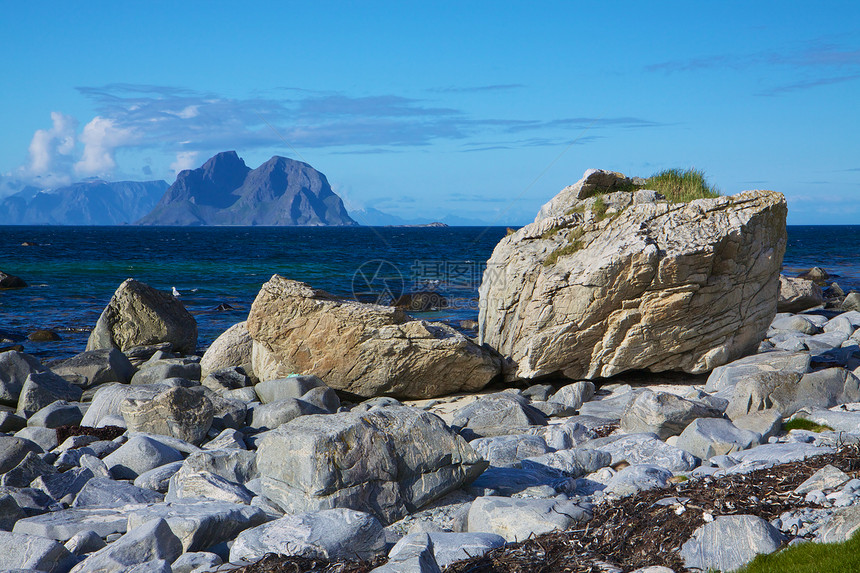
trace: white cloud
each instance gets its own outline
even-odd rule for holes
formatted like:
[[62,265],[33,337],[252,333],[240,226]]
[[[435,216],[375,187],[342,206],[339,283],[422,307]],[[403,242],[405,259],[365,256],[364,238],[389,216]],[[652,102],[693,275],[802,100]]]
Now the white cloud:
[[184,151],[176,153],[176,160],[169,165],[176,175],[183,170],[196,168],[197,162],[197,158],[200,152],[192,151]]
[[89,175],[98,174],[112,171],[116,166],[114,152],[117,147],[128,145],[134,142],[136,138],[133,129],[119,127],[113,119],[95,116],[84,128],[79,140],[84,144],[83,156],[75,165],[75,170],[78,174]]
[[67,156],[71,155],[75,147],[75,133],[77,126],[77,120],[70,116],[65,115],[59,112],[51,112],[52,124],[52,129],[45,130],[41,129],[35,132],[29,147],[30,162],[27,168],[28,176],[43,176],[49,174],[54,167],[58,155]]

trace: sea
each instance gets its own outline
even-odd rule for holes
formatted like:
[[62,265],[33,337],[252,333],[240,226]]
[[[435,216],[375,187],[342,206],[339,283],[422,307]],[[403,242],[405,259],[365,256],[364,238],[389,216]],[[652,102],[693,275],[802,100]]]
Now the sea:
[[[508,229],[501,227],[138,227],[0,226],[0,270],[19,276],[31,287],[0,291],[0,339],[23,345],[26,351],[45,361],[67,358],[84,351],[89,333],[117,287],[129,277],[166,291],[177,290],[180,299],[198,323],[198,345],[201,352],[228,327],[245,319],[260,288],[275,273],[348,298],[387,304],[408,293],[425,292],[437,306],[411,313],[420,318],[446,322],[473,335],[478,312],[477,292],[488,257]],[[826,269],[846,292],[860,289],[860,226],[789,226],[783,273],[793,276],[816,265]],[[36,329],[55,330],[62,340],[51,342],[30,342],[25,337]]]

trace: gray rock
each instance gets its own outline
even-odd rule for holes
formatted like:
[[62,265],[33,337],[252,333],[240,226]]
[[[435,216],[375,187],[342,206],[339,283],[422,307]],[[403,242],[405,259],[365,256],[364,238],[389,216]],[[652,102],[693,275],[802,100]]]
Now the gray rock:
[[186,354],[191,354],[196,350],[197,338],[197,325],[192,315],[185,309],[184,305],[170,294],[154,289],[143,283],[128,278],[120,285],[100,317],[89,338],[86,351],[115,347],[122,351],[135,347],[169,342],[175,351]]
[[831,453],[836,450],[827,446],[817,446],[812,444],[795,442],[793,443],[779,443],[765,444],[746,450],[736,452],[731,455],[739,462],[746,463],[748,467],[756,465],[763,467],[770,465],[799,461],[815,455]]
[[247,449],[242,433],[234,429],[226,428],[214,438],[203,445],[203,449],[211,450],[230,449]]
[[435,558],[435,549],[433,541],[427,533],[419,533],[403,537],[389,553],[389,559],[387,563],[372,570],[371,573],[441,573],[441,569]]
[[77,495],[85,486],[87,482],[95,477],[93,471],[88,468],[73,468],[67,471],[38,477],[31,482],[32,487],[37,489],[47,495],[52,499],[58,501],[69,495]]
[[173,462],[155,468],[146,472],[140,474],[134,481],[134,486],[147,489],[161,493],[167,493],[171,477],[183,466],[183,462]]
[[65,548],[76,556],[80,556],[97,551],[105,547],[106,544],[100,535],[93,531],[80,531],[74,535],[64,543]]
[[[16,437],[0,435],[0,474],[5,473],[19,464],[29,452],[37,453],[43,453],[43,450],[35,443],[27,439]],[[1,356],[6,353],[0,353]]]
[[0,530],[5,531],[11,531],[17,521],[26,517],[25,513],[13,496],[4,493],[0,493]]
[[205,471],[218,475],[234,483],[243,484],[260,477],[257,465],[257,453],[252,451],[231,449],[225,450],[200,451],[189,455],[183,463],[183,468],[189,472]]
[[612,457],[612,465],[624,462],[632,465],[639,464],[651,464],[676,472],[690,471],[698,465],[698,459],[688,452],[659,440],[654,434],[630,434],[619,436],[611,436],[594,440],[587,443],[584,447],[609,453]]
[[201,448],[182,439],[161,434],[130,431],[124,435],[129,439],[136,437],[145,437],[157,441],[180,452],[185,455],[189,455],[203,451]]
[[[251,386],[252,382],[250,377],[246,374],[245,370],[238,366],[234,367],[225,368],[214,371],[208,372],[202,380],[201,385],[210,389],[215,392],[220,393],[231,390],[240,389]],[[201,360],[201,369],[205,369],[202,364]]]
[[255,406],[250,411],[249,421],[248,425],[252,428],[259,430],[272,430],[303,415],[318,414],[328,414],[325,410],[299,399],[288,398],[274,402]]
[[771,553],[780,548],[784,541],[782,534],[768,522],[759,517],[748,515],[717,516],[713,522],[707,523],[698,528],[690,539],[681,546],[680,554],[686,567],[707,570],[732,571],[745,565],[757,555]]
[[157,503],[163,501],[163,496],[154,491],[137,487],[131,484],[104,478],[93,478],[87,481],[75,498],[73,506],[77,508],[111,508],[138,503]]
[[58,400],[44,407],[36,412],[28,419],[27,424],[30,426],[38,426],[53,429],[65,425],[79,425],[83,416],[80,406],[66,402],[65,400]]
[[4,487],[0,486],[0,495],[7,495],[13,498],[18,507],[21,508],[26,516],[38,515],[47,511],[54,501],[40,490],[33,488],[20,488]]
[[538,410],[548,418],[559,417],[566,417],[571,415],[571,410],[563,404],[556,402],[542,402],[539,401],[535,402],[531,402],[531,406]]
[[341,403],[339,398],[334,390],[326,386],[320,386],[312,389],[301,396],[300,399],[313,405],[328,413],[335,413],[341,408]]
[[799,495],[804,495],[814,490],[826,491],[836,489],[840,487],[852,479],[851,476],[829,464],[817,471],[809,478],[797,487],[793,492]]
[[389,523],[470,482],[488,466],[463,439],[455,434],[436,416],[414,408],[393,407],[373,409],[364,414],[350,413],[302,416],[269,433],[258,446],[257,459],[264,495],[289,512],[337,507],[366,507],[385,522]]
[[13,433],[27,426],[27,420],[23,417],[11,412],[3,410],[4,411],[0,411],[0,433]]
[[736,385],[733,397],[726,412],[731,419],[756,411],[773,408],[785,417],[790,416],[802,408],[827,408],[840,404],[860,401],[860,378],[844,368],[830,368],[804,374],[798,379],[796,374],[785,375],[763,374],[752,376]]
[[39,410],[58,400],[79,401],[82,395],[82,389],[71,384],[50,371],[38,373],[33,373],[28,376],[21,390],[17,407],[17,413],[25,417],[30,417]]
[[71,383],[84,388],[88,388],[99,385],[113,382],[126,384],[131,381],[136,369],[122,352],[115,348],[86,351],[52,366],[51,370]]
[[469,486],[468,491],[478,496],[491,495],[498,495],[511,496],[535,488],[549,488],[548,493],[553,496],[560,492],[573,492],[576,487],[575,480],[558,470],[545,466],[537,466],[533,465],[526,468],[514,468],[490,467],[485,471]]
[[588,401],[595,395],[595,385],[590,381],[578,381],[563,387],[546,400],[561,404],[566,407],[566,411],[570,416],[580,409],[583,403]]
[[508,393],[499,393],[484,396],[456,411],[451,426],[469,439],[480,437],[488,437],[515,433],[519,430],[534,425],[546,425],[546,419],[544,415],[529,404],[525,398]]
[[327,559],[371,559],[385,551],[385,539],[383,527],[376,518],[369,514],[353,510],[340,508],[289,515],[271,522],[246,530],[239,534],[230,551],[230,561],[241,559],[255,560],[270,552],[278,554]]
[[79,459],[79,464],[81,469],[87,469],[91,471],[95,477],[110,478],[111,474],[105,463],[99,458],[94,455],[91,455],[87,453],[83,453]]
[[310,375],[306,376],[294,375],[289,377],[270,380],[261,382],[255,385],[254,388],[262,403],[266,404],[290,398],[298,399],[311,390],[318,387],[326,387],[325,383],[317,377]]
[[796,353],[780,351],[775,351],[762,354],[754,354],[714,369],[709,376],[705,388],[706,392],[714,393],[736,385],[740,381],[752,375],[759,373],[771,373],[778,372],[791,379],[791,374],[803,374],[809,371],[810,361],[809,355],[805,353]]
[[0,570],[32,570],[50,573],[67,573],[77,561],[76,557],[56,541],[42,537],[0,531]]
[[11,406],[17,406],[24,383],[31,374],[42,373],[48,371],[38,359],[26,353],[15,351],[0,352],[0,404]]
[[53,539],[65,543],[80,532],[94,532],[102,538],[114,533],[123,533],[127,532],[128,511],[139,506],[125,506],[108,509],[104,508],[90,509],[66,509],[26,518],[19,521],[12,532],[16,533],[40,536]]
[[690,423],[680,435],[675,445],[702,459],[708,459],[717,455],[730,454],[739,450],[743,450],[759,444],[761,440],[760,434],[738,428],[729,420],[722,418],[699,418]]
[[28,452],[18,465],[0,476],[0,486],[21,487],[28,487],[33,480],[40,476],[57,473],[57,469],[44,461],[36,454]]
[[166,521],[162,519],[154,519],[130,530],[124,535],[104,548],[92,554],[72,569],[72,573],[81,573],[93,571],[108,573],[117,573],[131,571],[131,567],[142,564],[163,560],[169,564],[182,554],[182,546],[180,541],[171,531]]
[[201,393],[185,388],[178,387],[166,390],[150,399],[126,398],[121,405],[121,412],[128,425],[129,430],[155,433],[178,438],[195,444],[202,442],[212,424],[214,413],[212,402]]
[[198,361],[187,358],[167,358],[169,359],[151,360],[143,364],[139,370],[133,376],[130,383],[133,385],[143,385],[159,383],[172,378],[181,378],[192,382],[200,380],[201,368]]
[[777,316],[771,324],[771,329],[798,332],[809,335],[812,335],[820,332],[820,328],[803,315],[784,314]]
[[765,443],[769,438],[778,434],[782,427],[782,416],[777,410],[771,409],[757,411],[753,413],[737,417],[732,420],[736,427],[754,432],[761,436],[760,442]]
[[666,488],[673,473],[665,469],[657,466],[645,464],[629,465],[618,471],[606,484],[605,492],[621,496],[628,496],[639,492],[657,488]]
[[830,410],[815,408],[803,408],[796,413],[796,417],[798,417],[809,420],[817,424],[825,425],[831,427],[834,431],[850,433],[860,433],[860,411],[852,411]]
[[695,419],[705,417],[721,417],[721,412],[704,404],[687,400],[670,393],[645,390],[636,397],[628,406],[621,417],[620,426],[622,431],[629,434],[636,433],[655,433],[661,439],[665,439],[670,436],[679,434]]
[[548,453],[540,456],[528,458],[521,461],[521,467],[526,470],[548,468],[560,471],[570,477],[576,478],[596,471],[611,464],[612,455],[604,451],[579,448]]
[[224,391],[220,394],[226,398],[241,401],[247,404],[257,401],[256,393],[252,387],[247,387],[231,390]]
[[153,439],[143,436],[134,436],[118,449],[103,459],[115,479],[127,479],[134,480],[140,475],[158,467],[174,462],[180,461],[184,458],[179,451]]
[[255,495],[242,485],[230,481],[218,475],[205,471],[190,471],[186,469],[181,469],[170,478],[167,495],[165,497],[165,501],[177,501],[188,498],[195,498],[212,500],[238,504],[249,504]]
[[554,392],[553,386],[548,384],[535,384],[522,391],[521,395],[530,399],[533,403],[539,401],[546,401]]
[[141,398],[154,396],[167,387],[157,385],[152,387],[141,386],[133,387],[126,384],[109,384],[100,387],[96,390],[91,403],[82,420],[80,425],[91,427],[101,427],[103,419],[110,417],[117,416],[122,420],[121,405],[126,398]]
[[185,553],[170,565],[172,573],[193,573],[216,570],[223,562],[220,556],[213,553],[200,551],[202,552],[191,552]]
[[127,513],[129,529],[134,529],[154,519],[164,519],[173,533],[179,538],[184,552],[202,551],[220,543],[233,540],[241,532],[251,527],[255,527],[264,523],[267,519],[263,511],[252,506],[216,501],[187,500],[162,503],[130,509]]
[[477,498],[471,505],[468,515],[468,529],[470,533],[480,532],[498,534],[508,542],[523,541],[531,536],[569,528],[572,524],[586,521],[591,518],[591,506],[567,501],[532,499],[516,499],[492,496]]
[[32,426],[21,429],[15,433],[15,437],[28,440],[38,445],[43,451],[48,452],[58,446],[56,431],[52,429],[42,427]]
[[488,461],[491,466],[506,467],[518,467],[521,460],[542,455],[551,451],[542,437],[523,435],[511,435],[477,439],[470,442],[470,446],[484,459]]
[[860,527],[860,505],[855,505],[847,507],[836,509],[822,525],[816,534],[817,540],[823,543],[836,543],[848,541]]
[[528,434],[538,436],[544,439],[548,447],[554,450],[562,450],[575,447],[597,436],[586,426],[576,421],[571,418],[567,418],[564,423],[556,424],[549,424],[545,426],[535,426],[528,428]]
[[247,404],[245,402],[214,392],[208,388],[203,387],[202,392],[211,403],[213,408],[213,416],[211,430],[220,431],[226,429],[231,429],[238,430],[245,427],[248,410]]
[[[452,563],[472,557],[480,556],[492,549],[504,546],[506,542],[504,538],[499,535],[490,533],[470,533],[428,532],[433,545],[433,551],[436,561],[440,567],[446,567]],[[392,554],[399,553],[402,546],[410,543],[414,534],[410,534],[400,540],[389,552],[389,558]]]

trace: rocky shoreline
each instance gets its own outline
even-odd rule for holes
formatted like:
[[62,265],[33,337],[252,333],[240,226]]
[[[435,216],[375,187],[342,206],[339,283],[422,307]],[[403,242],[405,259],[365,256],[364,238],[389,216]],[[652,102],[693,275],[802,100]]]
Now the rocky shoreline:
[[124,571],[261,573],[289,565],[298,571],[458,572],[518,570],[523,563],[554,563],[576,572],[733,570],[760,554],[809,540],[843,541],[860,526],[860,482],[856,458],[860,434],[860,311],[851,308],[853,297],[814,284],[827,279],[816,270],[807,280],[779,276],[785,240],[785,203],[777,193],[761,192],[675,205],[620,174],[593,170],[545,206],[536,222],[503,239],[490,262],[481,290],[481,340],[473,340],[446,325],[416,320],[399,309],[348,301],[277,275],[263,286],[247,318],[218,337],[203,356],[195,356],[196,324],[177,298],[130,279],[120,285],[92,332],[85,352],[69,360],[45,364],[14,348],[0,354],[0,569],[57,572]]

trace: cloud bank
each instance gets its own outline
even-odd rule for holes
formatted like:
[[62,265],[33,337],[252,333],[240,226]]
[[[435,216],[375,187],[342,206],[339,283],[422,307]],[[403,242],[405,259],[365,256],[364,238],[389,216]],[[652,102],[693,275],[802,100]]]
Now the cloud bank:
[[[127,84],[111,84],[98,87],[80,87],[76,90],[93,102],[96,113],[78,134],[78,119],[54,111],[51,128],[37,130],[31,143],[29,164],[20,172],[29,176],[65,180],[75,176],[108,176],[119,168],[117,156],[127,151],[163,153],[175,158],[169,167],[174,173],[197,165],[198,161],[216,152],[231,149],[247,151],[288,147],[294,150],[325,148],[337,153],[385,153],[429,146],[439,142],[452,142],[465,151],[567,144],[585,130],[657,127],[660,123],[637,117],[522,119],[475,118],[455,108],[440,106],[430,101],[391,94],[359,96],[294,89],[279,90],[277,96],[230,98],[217,94],[167,86]],[[466,92],[516,89],[516,84],[461,89]]]

